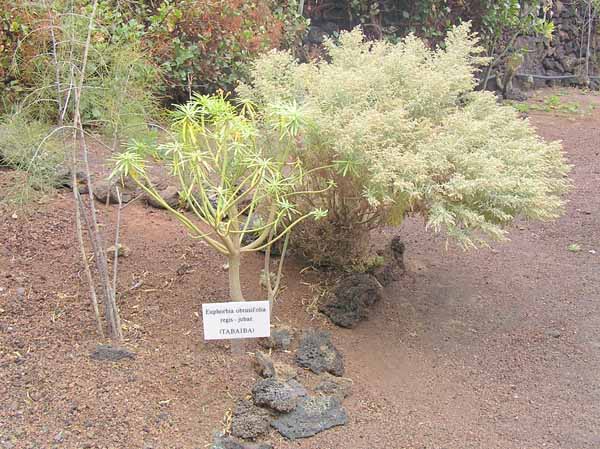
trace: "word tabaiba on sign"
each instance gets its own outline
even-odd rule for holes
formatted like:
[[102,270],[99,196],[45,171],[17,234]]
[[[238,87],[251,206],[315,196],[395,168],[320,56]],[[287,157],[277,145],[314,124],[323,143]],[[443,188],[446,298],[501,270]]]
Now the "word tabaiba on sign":
[[270,336],[270,309],[268,301],[245,301],[241,302],[209,303],[202,305],[204,336],[205,340],[231,339],[252,338],[266,337]]

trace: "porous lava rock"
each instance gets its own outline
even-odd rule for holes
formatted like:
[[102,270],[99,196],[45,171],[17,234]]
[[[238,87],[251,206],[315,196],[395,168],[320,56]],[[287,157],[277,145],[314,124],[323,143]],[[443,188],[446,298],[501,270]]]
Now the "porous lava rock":
[[287,350],[291,347],[294,337],[294,330],[290,326],[284,325],[280,325],[272,327],[270,337],[265,338],[260,341],[260,343],[263,347],[267,349],[278,350]]
[[328,373],[322,373],[319,382],[315,387],[315,391],[325,395],[337,397],[340,401],[351,395],[352,383],[351,379],[337,377],[333,376]]
[[270,408],[275,411],[284,413],[292,411],[298,404],[300,399],[307,396],[307,390],[299,383],[293,379],[286,382],[275,378],[267,378],[257,382],[253,388],[252,393],[253,398],[256,405]]
[[331,336],[329,332],[318,330],[307,330],[302,334],[296,356],[296,363],[301,367],[306,368],[317,374],[328,372],[337,376],[343,376],[344,372],[344,363],[342,355],[333,344],[331,341]]
[[266,434],[269,430],[271,419],[269,412],[256,406],[250,400],[242,400],[237,405],[233,413],[231,428],[231,434],[236,437],[244,439],[255,439],[260,436]]
[[[180,197],[178,189],[174,186],[168,186],[164,189],[157,191],[160,196],[170,208],[177,208],[180,203]],[[144,197],[147,204],[154,208],[161,209],[166,209],[162,202],[159,201],[152,196],[146,193]]]
[[404,256],[405,250],[405,245],[400,238],[400,236],[394,236],[390,243],[381,253],[384,262],[382,266],[374,268],[371,272],[383,287],[386,287],[400,279],[405,270]]
[[346,424],[348,420],[347,414],[338,398],[331,396],[319,396],[315,397],[306,398],[291,412],[281,416],[274,420],[271,425],[286,438],[292,440],[310,437],[330,428]]
[[[100,203],[117,204],[119,203],[119,195],[122,203],[128,203],[136,196],[137,188],[135,182],[129,179],[125,179],[124,183],[115,183],[108,180],[103,180],[93,184],[93,192],[94,196]],[[117,192],[117,187],[118,189],[118,195]]]

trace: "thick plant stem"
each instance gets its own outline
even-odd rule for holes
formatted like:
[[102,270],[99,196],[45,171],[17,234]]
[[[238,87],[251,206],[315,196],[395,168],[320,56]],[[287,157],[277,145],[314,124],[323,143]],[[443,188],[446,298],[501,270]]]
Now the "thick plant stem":
[[115,249],[113,261],[113,276],[111,293],[112,293],[111,297],[107,300],[107,305],[110,305],[111,319],[111,323],[114,323],[115,330],[114,332],[119,335],[122,340],[122,331],[120,317],[116,300],[118,269],[119,247],[120,246],[119,239],[121,216],[121,212],[123,208],[120,192],[118,187],[116,187],[116,192],[118,200],[117,220],[115,234]]
[[229,255],[229,281],[230,301],[243,301],[245,300],[242,293],[241,286],[240,275],[240,271],[241,257],[239,252]]
[[[271,280],[270,263],[270,258],[272,247],[270,244],[265,250],[264,266],[263,271],[265,281],[265,285],[267,292],[267,298],[269,302],[269,312],[272,318],[273,306],[275,295]],[[270,236],[271,239],[272,232]]]
[[[229,270],[228,268],[229,281],[230,301],[236,302],[239,301],[245,301],[241,290],[240,271],[241,256],[239,251],[229,254]],[[244,340],[238,339],[231,339],[231,346],[233,355],[239,357],[243,355],[245,346]]]

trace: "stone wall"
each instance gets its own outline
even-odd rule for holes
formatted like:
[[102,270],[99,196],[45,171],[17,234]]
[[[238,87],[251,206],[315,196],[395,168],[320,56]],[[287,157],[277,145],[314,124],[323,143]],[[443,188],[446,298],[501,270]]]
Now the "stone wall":
[[[587,49],[587,11],[584,2],[575,0],[565,1],[555,0],[553,21],[556,27],[552,42],[545,42],[539,38],[523,36],[518,38],[515,45],[515,49],[525,49],[524,61],[517,73],[532,75],[534,77],[519,76],[520,85],[534,83],[535,88],[550,84],[580,84],[585,82],[585,64]],[[597,77],[600,71],[600,28],[596,19],[593,27],[590,42],[590,71],[592,87],[600,88],[600,81]]]
[[[525,36],[519,37],[514,45],[515,50],[521,49],[524,54],[524,60],[515,79],[515,85],[522,89],[560,84],[567,85],[580,85],[586,82],[585,76],[585,63],[587,47],[587,0],[553,0],[553,21],[556,27],[552,41],[546,42],[539,37]],[[312,23],[305,43],[311,55],[315,53],[323,40],[323,36],[332,34],[348,27],[348,21],[339,7],[324,12],[320,12],[311,17]],[[598,89],[600,85],[600,33],[599,20],[595,19],[590,42],[590,87]],[[496,75],[500,80],[504,73],[504,64],[500,64],[491,78],[488,88],[493,90],[499,88],[495,81]],[[399,23],[396,27],[402,35],[402,27]],[[389,17],[382,20],[389,24]]]

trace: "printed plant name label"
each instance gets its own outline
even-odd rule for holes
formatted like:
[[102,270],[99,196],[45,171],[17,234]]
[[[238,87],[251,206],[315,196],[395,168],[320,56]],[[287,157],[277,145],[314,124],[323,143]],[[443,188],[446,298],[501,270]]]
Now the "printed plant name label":
[[202,305],[204,336],[204,340],[232,339],[270,337],[270,313],[268,301],[245,301],[243,302],[208,303]]

